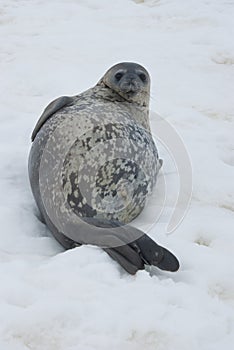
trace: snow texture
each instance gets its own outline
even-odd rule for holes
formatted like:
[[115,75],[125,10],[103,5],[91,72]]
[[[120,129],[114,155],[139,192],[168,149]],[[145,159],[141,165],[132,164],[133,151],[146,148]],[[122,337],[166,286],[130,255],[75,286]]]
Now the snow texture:
[[[233,101],[234,55],[233,36],[234,1],[230,0],[148,0],[144,1],[120,0],[59,0],[55,1],[37,0],[0,0],[0,7],[0,114],[1,190],[0,215],[1,224],[0,237],[0,350],[141,350],[218,350],[222,349],[231,350],[234,343],[234,307],[233,212],[234,208]],[[172,250],[180,258],[181,268],[177,273],[167,273],[154,269],[138,272],[135,277],[128,275],[99,248],[85,246],[64,252],[37,217],[37,211],[31,194],[27,173],[27,158],[30,147],[30,134],[43,108],[53,99],[59,96],[76,94],[94,85],[109,67],[120,61],[134,61],[142,64],[149,70],[152,79],[151,110],[160,112],[182,138],[191,160],[193,171],[193,192],[190,207],[181,225],[170,235],[165,234],[165,224],[169,217],[165,211],[156,222],[157,197],[152,200],[136,224],[140,227],[151,223],[149,233],[156,241]],[[159,151],[164,159],[164,177],[172,185],[169,157],[159,143]],[[153,132],[157,133],[157,126],[152,119]]]

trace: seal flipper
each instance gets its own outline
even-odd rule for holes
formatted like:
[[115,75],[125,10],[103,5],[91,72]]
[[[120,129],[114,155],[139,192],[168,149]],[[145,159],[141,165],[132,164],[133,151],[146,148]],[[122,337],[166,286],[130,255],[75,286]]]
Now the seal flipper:
[[119,263],[125,270],[126,271],[130,274],[132,275],[136,274],[136,273],[139,269],[143,270],[144,269],[144,265],[142,263],[142,267],[138,267],[131,262],[122,255],[119,253],[114,249],[105,249],[105,250],[112,259]]
[[58,98],[53,101],[46,107],[38,121],[33,131],[31,138],[31,139],[33,142],[38,132],[42,126],[51,116],[62,108],[73,103],[73,98],[68,96],[63,96]]
[[139,269],[144,269],[144,263],[141,258],[138,252],[129,245],[130,244],[122,245],[124,243],[117,237],[111,237],[111,240],[115,246],[114,248],[103,248],[103,250],[123,267],[127,272],[131,274],[135,274]]
[[[85,232],[85,225],[82,229],[85,235],[86,241],[80,243],[96,245],[100,247],[122,266],[129,274],[134,274],[139,270],[144,269],[144,265],[152,265],[157,267],[160,269],[173,272],[179,270],[179,263],[177,259],[170,251],[159,245],[147,235],[141,231],[131,226],[121,224],[120,222],[104,220],[98,219],[94,217],[85,218],[85,222],[89,224]],[[72,240],[79,241],[79,237],[72,236]],[[95,232],[95,227],[100,229]]]
[[144,235],[131,244],[135,245],[139,250],[139,254],[143,257],[142,258],[146,265],[152,265],[157,267],[163,270],[174,272],[178,270],[180,265],[178,259],[169,251],[165,248],[159,245],[153,240],[148,236],[145,233]]
[[169,251],[166,248],[162,247],[163,249],[163,257],[161,261],[156,265],[159,269],[167,271],[174,272],[178,270],[180,266],[178,259]]
[[167,271],[174,272],[179,269],[179,263],[177,259],[173,254],[163,247],[159,245],[155,242],[148,236],[145,234],[135,241],[126,245],[116,247],[112,248],[104,248],[103,250],[122,266],[127,272],[133,275],[139,270],[143,270],[145,265],[151,265],[155,266],[160,269]]
[[135,275],[138,270],[142,270],[144,269],[144,265],[143,261],[139,258],[139,256],[135,251],[135,257],[134,254],[134,249],[131,253],[131,254],[133,258],[131,261],[129,251],[126,254],[126,249],[127,245],[116,248],[105,248],[104,250],[112,259],[116,261],[130,274]]

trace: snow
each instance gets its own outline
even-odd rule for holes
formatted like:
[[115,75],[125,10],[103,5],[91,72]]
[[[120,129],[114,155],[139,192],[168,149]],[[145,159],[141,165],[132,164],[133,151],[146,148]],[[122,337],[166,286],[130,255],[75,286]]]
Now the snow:
[[[0,236],[0,350],[103,350],[108,349],[145,350],[202,350],[231,349],[234,342],[234,307],[233,212],[234,208],[233,193],[234,164],[233,147],[233,91],[234,65],[233,27],[234,3],[230,0],[150,0],[142,1],[120,0],[116,1],[80,0],[56,1],[34,0],[0,0],[0,70],[1,74],[0,95],[0,155],[1,191],[0,214],[1,225]],[[157,111],[182,139],[190,159],[193,172],[193,191],[189,209],[183,221],[171,234],[166,234],[175,195],[171,192],[178,191],[178,178],[165,145],[158,143],[160,153],[165,162],[157,190],[160,196],[153,196],[143,214],[135,224],[143,228],[158,242],[175,252],[181,263],[180,271],[173,274],[154,269],[139,272],[134,276],[129,276],[101,250],[95,247],[83,247],[65,252],[51,236],[43,224],[38,221],[36,208],[30,191],[27,173],[27,158],[30,147],[31,132],[43,108],[55,97],[76,94],[94,85],[109,67],[120,61],[137,61],[149,70],[152,80],[151,104],[153,133],[157,136],[157,123],[154,117]],[[167,200],[161,215],[155,215],[163,195],[163,178],[167,184]]]

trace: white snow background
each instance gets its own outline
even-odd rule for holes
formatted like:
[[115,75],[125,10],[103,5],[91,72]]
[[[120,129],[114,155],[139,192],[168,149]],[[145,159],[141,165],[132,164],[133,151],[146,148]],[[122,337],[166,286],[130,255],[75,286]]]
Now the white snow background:
[[[234,269],[233,190],[234,176],[233,133],[234,102],[233,95],[234,61],[233,27],[234,0],[150,0],[142,1],[122,0],[63,0],[57,1],[35,0],[0,0],[0,174],[1,178],[0,187],[0,350],[141,350],[198,350],[234,349]],[[53,99],[62,95],[74,95],[94,85],[109,67],[120,61],[134,61],[142,64],[150,71],[152,82],[151,110],[159,112],[178,132],[190,156],[193,170],[193,191],[191,204],[185,219],[172,235],[158,229],[163,223],[163,217],[150,231],[151,236],[159,243],[171,249],[180,258],[181,268],[174,274],[156,270],[152,274],[142,270],[134,276],[128,275],[100,249],[86,246],[65,252],[36,217],[37,212],[30,190],[27,172],[27,159],[30,147],[30,134],[44,107]],[[154,217],[152,202],[145,216]],[[167,161],[164,160],[165,177],[170,177]],[[158,126],[152,122],[154,133]]]

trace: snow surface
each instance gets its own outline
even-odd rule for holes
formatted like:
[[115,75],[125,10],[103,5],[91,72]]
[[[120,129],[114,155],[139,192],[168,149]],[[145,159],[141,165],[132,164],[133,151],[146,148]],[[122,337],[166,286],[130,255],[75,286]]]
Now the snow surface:
[[[146,1],[74,0],[61,1],[31,0],[0,0],[0,113],[1,191],[0,214],[1,223],[0,238],[0,350],[103,350],[109,349],[184,350],[231,350],[234,343],[234,286],[233,185],[234,181],[233,126],[234,31],[233,26],[234,2],[230,0],[150,0]],[[37,211],[30,191],[27,173],[27,158],[30,147],[31,132],[43,108],[56,96],[76,94],[96,84],[107,68],[120,61],[136,61],[146,66],[152,77],[151,110],[160,112],[182,138],[191,160],[193,171],[193,192],[190,208],[181,225],[170,235],[166,234],[165,226],[168,216],[163,214],[148,232],[160,243],[174,251],[181,261],[181,269],[176,273],[165,273],[156,269],[138,272],[136,276],[129,276],[99,248],[83,247],[64,252],[36,217]],[[139,220],[139,227],[154,218],[157,202],[156,197]],[[164,148],[158,145],[164,160],[164,178],[170,179],[169,163]],[[157,133],[157,126],[152,119],[153,131]]]

